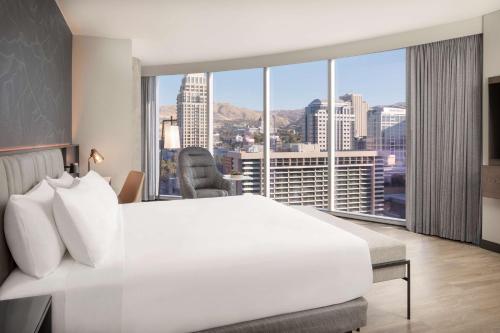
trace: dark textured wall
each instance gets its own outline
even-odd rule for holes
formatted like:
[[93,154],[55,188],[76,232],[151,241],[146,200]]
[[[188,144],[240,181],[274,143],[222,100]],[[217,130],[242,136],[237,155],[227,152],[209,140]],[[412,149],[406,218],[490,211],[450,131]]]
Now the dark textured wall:
[[0,148],[71,142],[71,83],[72,35],[54,0],[0,0]]

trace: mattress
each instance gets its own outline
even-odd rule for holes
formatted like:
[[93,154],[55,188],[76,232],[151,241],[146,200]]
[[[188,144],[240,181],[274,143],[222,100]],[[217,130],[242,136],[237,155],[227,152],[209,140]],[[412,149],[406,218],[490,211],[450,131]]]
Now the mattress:
[[53,294],[54,328],[55,332],[187,332],[222,326],[245,321],[342,303],[362,296],[372,285],[372,273],[369,250],[365,241],[349,233],[296,210],[260,196],[244,195],[231,197],[156,202],[122,205],[121,227],[113,249],[104,263],[99,268],[91,268],[77,263],[67,254],[57,270],[44,279],[36,279],[26,276],[16,269],[0,288],[0,299],[45,294]]

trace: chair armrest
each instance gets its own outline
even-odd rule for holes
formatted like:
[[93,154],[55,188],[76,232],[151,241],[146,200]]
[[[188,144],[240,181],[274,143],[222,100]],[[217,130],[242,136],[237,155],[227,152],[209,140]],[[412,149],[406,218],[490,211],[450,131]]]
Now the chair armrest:
[[232,196],[236,194],[235,187],[234,183],[228,180],[223,178],[222,174],[218,173],[217,174],[215,181],[215,184],[218,189],[222,189],[227,191],[229,196]]

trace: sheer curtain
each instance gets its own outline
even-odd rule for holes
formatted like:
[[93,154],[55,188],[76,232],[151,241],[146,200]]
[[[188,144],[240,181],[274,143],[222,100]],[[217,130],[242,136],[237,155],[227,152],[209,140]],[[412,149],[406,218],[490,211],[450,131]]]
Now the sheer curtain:
[[157,105],[156,101],[157,97],[157,82],[156,77],[141,77],[141,104],[142,126],[142,169],[145,174],[143,201],[155,200],[158,196],[159,172],[159,118]]
[[475,35],[466,37],[411,47],[407,49],[408,116],[407,182],[407,227],[414,232],[473,243],[479,243],[481,231],[480,180],[481,155],[482,61],[482,35]]

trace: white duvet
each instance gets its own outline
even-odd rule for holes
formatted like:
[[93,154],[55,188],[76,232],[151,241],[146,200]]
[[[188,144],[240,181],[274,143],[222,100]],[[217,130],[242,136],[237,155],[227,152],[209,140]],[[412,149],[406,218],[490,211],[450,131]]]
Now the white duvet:
[[276,315],[341,303],[362,296],[372,284],[372,272],[368,246],[364,240],[296,210],[260,196],[245,195],[232,197],[132,204],[122,206],[122,225],[113,250],[100,268],[92,268],[77,263],[67,254],[58,269],[48,277],[38,280],[25,275],[16,269],[0,288],[0,299],[43,294],[53,294],[54,332],[188,332]]

